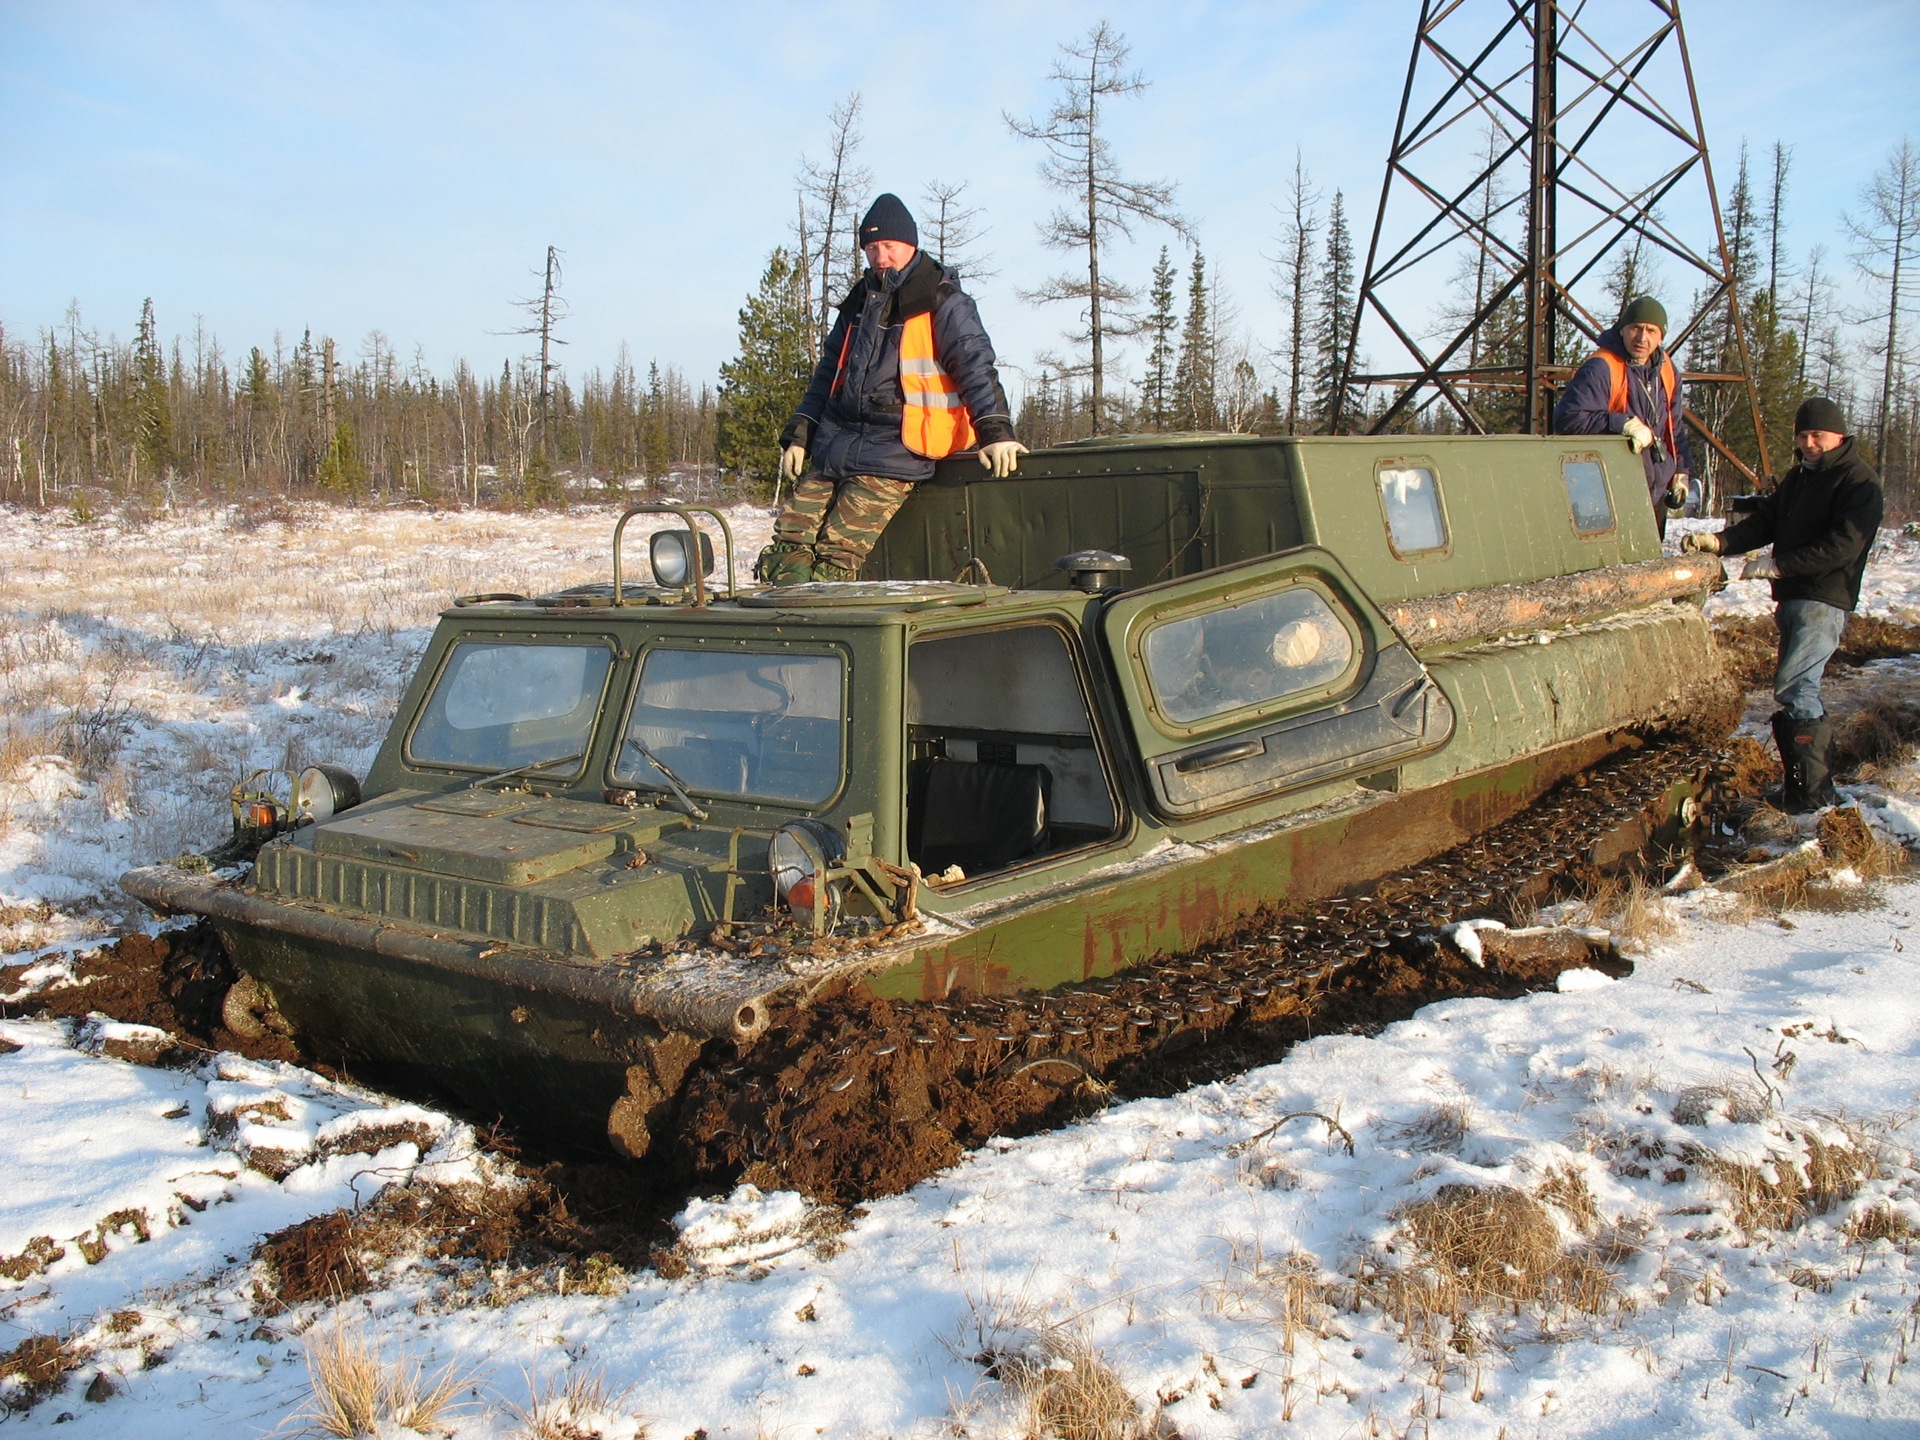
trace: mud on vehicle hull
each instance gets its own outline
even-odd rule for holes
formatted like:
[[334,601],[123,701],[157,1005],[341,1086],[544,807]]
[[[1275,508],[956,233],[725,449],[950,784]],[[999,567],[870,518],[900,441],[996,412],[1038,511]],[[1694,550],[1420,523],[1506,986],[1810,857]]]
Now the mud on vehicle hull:
[[[159,866],[127,877],[128,888],[158,908],[208,915],[240,970],[258,979],[309,1055],[382,1084],[449,1097],[478,1118],[501,1117],[526,1132],[642,1157],[669,1130],[687,1080],[699,1065],[730,1062],[819,1000],[920,1002],[1041,992],[1129,972],[1145,961],[1194,953],[1258,910],[1309,910],[1315,901],[1365,892],[1372,882],[1454,848],[1523,813],[1552,788],[1642,744],[1624,731],[1562,746],[1415,793],[1363,797],[1231,842],[1004,906],[992,914],[914,924],[875,946],[801,946],[783,959],[749,959],[713,945],[650,961],[592,968],[514,952],[274,906],[216,881]],[[1644,848],[1670,852],[1682,843],[1698,778],[1675,780],[1603,851],[1584,850],[1578,862],[1605,866]],[[1014,955],[1053,958],[1044,970],[1006,963]],[[1162,1026],[1158,1044],[1186,1026]]]

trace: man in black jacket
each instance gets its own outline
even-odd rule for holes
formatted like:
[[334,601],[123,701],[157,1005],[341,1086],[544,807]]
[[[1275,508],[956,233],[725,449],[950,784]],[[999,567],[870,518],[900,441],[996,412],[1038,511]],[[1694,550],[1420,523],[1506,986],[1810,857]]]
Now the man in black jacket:
[[1015,440],[1009,406],[997,374],[995,354],[973,302],[944,267],[918,249],[917,225],[899,198],[883,193],[862,220],[857,233],[869,268],[842,303],[805,395],[781,436],[780,474],[794,486],[775,521],[773,541],[756,566],[760,577],[774,585],[855,578],[885,525],[916,484],[933,476],[935,460],[977,446],[980,462],[998,479],[1011,474],[1025,448]]
[[1772,721],[1784,768],[1783,808],[1796,814],[1839,802],[1831,780],[1832,724],[1822,705],[1820,685],[1825,665],[1839,645],[1848,612],[1856,608],[1868,555],[1883,515],[1884,497],[1879,477],[1860,455],[1837,403],[1817,396],[1800,404],[1795,419],[1795,444],[1800,458],[1772,494],[1761,497],[1754,511],[1719,533],[1698,532],[1687,535],[1682,549],[1729,556],[1772,545],[1773,555],[1750,562],[1743,577],[1771,579],[1779,634],[1779,655],[1773,690],[1780,708]]

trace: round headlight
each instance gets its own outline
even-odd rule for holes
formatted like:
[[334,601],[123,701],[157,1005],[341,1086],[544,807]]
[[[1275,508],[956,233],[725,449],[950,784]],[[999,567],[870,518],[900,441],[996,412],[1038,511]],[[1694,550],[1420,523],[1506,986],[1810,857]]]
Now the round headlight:
[[339,766],[322,764],[307,767],[299,774],[294,795],[294,823],[315,823],[324,821],[358,804],[362,798],[358,780],[352,773]]
[[714,568],[714,556],[711,541],[705,533],[680,530],[668,530],[656,533],[650,540],[649,555],[654,577],[660,585],[671,588],[684,587],[692,582],[696,556],[701,576],[710,575]]
[[[783,824],[771,838],[768,855],[769,871],[779,900],[796,915],[813,916],[823,872],[843,860],[846,848],[840,834],[816,819],[804,818]],[[829,888],[825,896],[826,923],[831,926],[837,916],[839,901],[837,888]]]

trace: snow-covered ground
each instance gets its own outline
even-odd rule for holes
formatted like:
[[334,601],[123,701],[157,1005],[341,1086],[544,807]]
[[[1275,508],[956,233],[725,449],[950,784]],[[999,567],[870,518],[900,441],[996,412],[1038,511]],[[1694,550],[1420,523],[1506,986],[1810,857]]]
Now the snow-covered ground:
[[[1326,1036],[1232,1082],[1112,1108],[1062,1132],[994,1145],[906,1195],[870,1204],[837,1234],[794,1195],[714,1197],[679,1217],[684,1276],[604,1274],[585,1294],[474,1284],[473,1262],[407,1263],[364,1297],[274,1314],[255,1291],[259,1237],[402,1181],[500,1183],[461,1124],[290,1068],[220,1056],[189,1072],[129,1063],[143,1037],[122,1027],[0,1021],[0,1272],[0,1355],[32,1335],[59,1335],[87,1357],[60,1392],[0,1423],[69,1435],[222,1437],[293,1431],[313,1404],[305,1361],[343,1333],[394,1359],[455,1368],[459,1403],[439,1421],[462,1438],[537,1433],[515,1416],[575,1376],[574,1434],[741,1436],[1019,1435],[1034,1395],[1108,1376],[1147,1420],[1184,1436],[1699,1436],[1920,1434],[1920,1396],[1905,1361],[1920,1339],[1920,1177],[1912,1142],[1920,1085],[1920,883],[1840,884],[1789,918],[1705,891],[1657,902],[1628,980],[1576,971],[1551,995],[1438,1004],[1373,1036]],[[127,529],[0,514],[0,691],[13,729],[0,771],[0,941],[14,965],[114,924],[111,878],[127,865],[215,840],[235,773],[328,757],[363,770],[436,609],[458,591],[548,589],[606,575],[610,512],[550,517],[310,512],[254,526],[235,513]],[[1425,1264],[1439,1242],[1422,1226],[1451,1208],[1474,1226],[1478,1256],[1526,1238],[1482,1283],[1524,1295],[1530,1267],[1567,1267],[1547,1299],[1453,1309],[1462,1277]],[[1920,621],[1920,542],[1895,536],[1875,555],[1866,609]],[[1873,793],[1892,827],[1912,770]],[[1468,1193],[1504,1197],[1504,1220],[1459,1210]],[[56,742],[98,712],[102,749]],[[1736,584],[1714,606],[1761,609],[1758,585]],[[767,521],[735,517],[750,556]]]
[[[364,775],[439,611],[460,594],[507,591],[536,594],[610,577],[614,509],[577,507],[563,514],[510,515],[487,511],[365,510],[289,506],[262,513],[237,508],[197,511],[133,526],[112,515],[77,526],[65,514],[0,511],[0,955],[96,937],[131,913],[114,886],[128,865],[204,848],[225,836],[228,789],[249,771],[331,761]],[[762,508],[729,510],[741,581],[770,534],[771,518]],[[624,545],[626,574],[645,578],[646,534],[672,521],[643,517],[630,525]]]

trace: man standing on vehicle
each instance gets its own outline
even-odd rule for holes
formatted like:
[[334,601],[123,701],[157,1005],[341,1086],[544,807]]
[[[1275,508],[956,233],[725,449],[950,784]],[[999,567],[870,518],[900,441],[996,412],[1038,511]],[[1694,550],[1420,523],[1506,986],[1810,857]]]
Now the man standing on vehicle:
[[1734,556],[1772,544],[1773,554],[1748,563],[1743,578],[1770,578],[1780,638],[1774,692],[1780,708],[1771,721],[1784,766],[1783,809],[1797,814],[1839,802],[1831,780],[1832,723],[1821,702],[1821,680],[1826,663],[1839,645],[1848,613],[1857,607],[1864,569],[1884,511],[1884,495],[1879,477],[1860,455],[1838,404],[1819,396],[1802,402],[1795,416],[1795,444],[1799,459],[1773,493],[1760,497],[1756,509],[1722,531],[1689,533],[1682,550]]
[[936,460],[978,445],[980,463],[997,479],[1011,475],[1025,449],[1015,438],[1008,402],[999,381],[993,348],[973,302],[941,264],[918,249],[917,225],[901,200],[882,193],[859,224],[858,237],[869,268],[842,303],[804,397],[781,436],[780,475],[794,485],[774,524],[774,542],[759,556],[757,575],[774,585],[855,578],[886,524],[916,483],[931,478]]
[[1598,349],[1574,375],[1554,408],[1551,427],[1556,434],[1617,434],[1625,437],[1634,453],[1641,455],[1657,523],[1664,538],[1667,511],[1683,508],[1691,492],[1690,451],[1683,423],[1676,367],[1662,348],[1668,321],[1663,305],[1644,295],[1629,302],[1615,327],[1601,334]]

